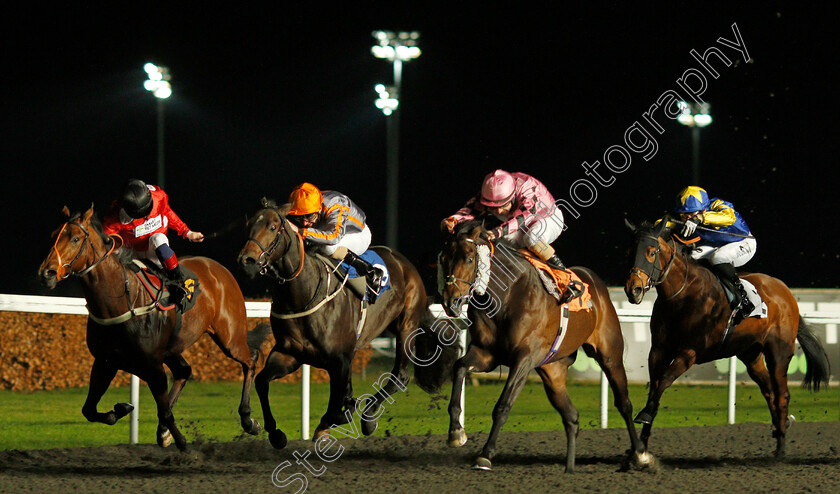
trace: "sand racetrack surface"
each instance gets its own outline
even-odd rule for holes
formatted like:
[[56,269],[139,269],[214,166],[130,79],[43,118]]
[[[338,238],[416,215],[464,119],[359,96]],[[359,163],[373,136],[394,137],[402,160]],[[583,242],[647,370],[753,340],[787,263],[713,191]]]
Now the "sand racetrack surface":
[[[583,430],[578,438],[577,473],[564,476],[565,440],[564,432],[502,432],[491,472],[469,469],[487,436],[483,433],[473,434],[462,449],[449,449],[442,435],[349,438],[334,434],[340,440],[321,454],[334,456],[330,463],[317,458],[312,441],[290,441],[285,450],[273,450],[265,435],[227,443],[194,442],[187,453],[145,445],[0,452],[0,492],[164,492],[168,493],[263,492],[372,492],[470,493],[475,492],[641,492],[840,492],[840,422],[796,423],[788,435],[786,461],[773,460],[774,441],[769,424],[755,423],[709,427],[654,428],[650,446],[658,465],[651,471],[619,471],[629,441],[623,429]],[[285,460],[290,462],[286,468],[276,470]],[[307,461],[314,474],[304,467]]]

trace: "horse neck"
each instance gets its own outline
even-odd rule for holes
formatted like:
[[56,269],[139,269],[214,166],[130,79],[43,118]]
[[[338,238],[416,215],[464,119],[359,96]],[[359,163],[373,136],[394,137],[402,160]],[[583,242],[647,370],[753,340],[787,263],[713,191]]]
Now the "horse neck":
[[320,261],[313,255],[309,255],[304,250],[302,259],[300,243],[295,241],[285,254],[277,262],[277,267],[281,273],[291,276],[298,270],[301,262],[303,263],[300,273],[292,279],[283,283],[275,283],[274,301],[293,308],[299,308],[311,300],[316,294],[321,282],[321,272]]
[[[122,263],[114,254],[108,256],[87,273],[80,276],[85,299],[89,308],[96,316],[104,318],[118,316],[129,310],[129,299],[137,300],[141,295],[137,281],[131,279]],[[93,258],[90,263],[97,262]]]

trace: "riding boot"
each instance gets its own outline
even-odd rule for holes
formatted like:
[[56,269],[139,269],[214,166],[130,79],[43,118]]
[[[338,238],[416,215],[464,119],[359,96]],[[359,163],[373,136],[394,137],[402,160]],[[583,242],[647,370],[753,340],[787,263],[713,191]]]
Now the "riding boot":
[[375,268],[371,264],[354,253],[348,250],[343,260],[346,263],[355,268],[359,275],[364,275],[368,283],[370,289],[368,292],[369,303],[373,304],[377,298],[382,279],[382,274],[380,270]]
[[563,263],[558,256],[555,254],[545,261],[547,265],[554,269],[566,271],[567,269]]
[[186,277],[180,267],[180,265],[176,265],[173,269],[167,271],[167,276],[169,281],[167,284],[170,296],[170,301],[176,305],[181,312],[184,311],[187,301],[188,293],[185,285]]
[[736,325],[742,321],[754,308],[747,297],[747,294],[733,265],[728,263],[722,263],[712,266],[714,271],[719,277],[722,282],[733,294],[733,300],[731,303],[731,309],[734,315],[732,324]]

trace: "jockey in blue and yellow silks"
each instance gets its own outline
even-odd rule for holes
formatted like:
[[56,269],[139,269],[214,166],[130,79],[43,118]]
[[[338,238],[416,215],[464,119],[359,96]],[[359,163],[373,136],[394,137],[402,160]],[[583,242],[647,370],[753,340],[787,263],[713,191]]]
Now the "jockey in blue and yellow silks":
[[683,238],[700,237],[690,255],[694,260],[705,260],[736,297],[732,305],[733,312],[737,311],[735,325],[754,309],[748,298],[735,269],[747,263],[754,255],[756,248],[756,240],[751,234],[747,224],[731,203],[718,198],[710,199],[705,189],[695,186],[688,186],[678,194],[675,213],[679,214],[684,224],[680,233]]

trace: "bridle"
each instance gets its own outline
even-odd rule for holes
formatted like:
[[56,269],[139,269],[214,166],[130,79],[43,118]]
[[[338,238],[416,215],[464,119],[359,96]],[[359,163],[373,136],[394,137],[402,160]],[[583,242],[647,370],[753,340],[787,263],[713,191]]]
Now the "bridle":
[[[661,248],[659,242],[659,238],[652,235],[644,235],[642,236],[653,241],[656,246],[653,261],[647,261],[646,257],[644,263],[638,262],[636,264],[650,265],[650,274],[643,268],[635,266],[631,269],[630,277],[636,276],[643,285],[643,292],[647,293],[650,289],[663,283],[667,277],[677,256],[676,240],[671,236],[672,244],[673,244],[671,257],[666,263],[665,268],[660,268],[659,256],[661,252]],[[669,299],[674,297],[682,291],[687,284],[688,274],[687,268],[685,278],[681,287],[677,292],[669,296]],[[647,277],[647,283],[643,279],[640,273],[644,273]]]
[[[444,278],[443,283],[444,287],[457,284],[458,283],[462,283],[467,285],[469,289],[477,281],[480,265],[480,259],[473,259],[474,264],[472,280],[469,280],[456,277],[454,274],[450,274]],[[485,246],[489,248],[491,258],[495,252],[495,249],[492,243],[480,244],[471,238],[464,238],[463,241],[474,244],[476,247],[476,257],[479,257],[478,247]],[[440,255],[439,257],[439,264],[440,262]]]
[[[111,248],[101,257],[89,266],[81,271],[75,272],[72,269],[73,264],[77,262],[81,256],[86,244],[88,244],[95,255],[95,250],[90,242],[90,234],[86,228],[77,221],[72,220],[66,222],[58,233],[53,248],[58,260],[59,267],[56,275],[59,280],[63,280],[72,275],[78,276],[82,276],[88,273],[108,257],[114,251],[116,244],[116,238],[112,243]],[[58,249],[58,243],[62,234],[68,225],[73,225],[81,229],[85,236],[78,250],[72,260],[66,263],[62,263],[61,255]],[[66,274],[61,274],[66,270]]]
[[260,275],[264,276],[269,274],[281,284],[288,282],[298,277],[303,270],[304,262],[304,250],[303,237],[297,232],[293,232],[297,237],[299,245],[300,257],[299,266],[290,277],[284,277],[274,265],[269,261],[274,257],[275,251],[279,245],[283,235],[287,236],[289,240],[286,244],[285,250],[281,253],[279,257],[283,257],[290,251],[293,239],[292,234],[289,230],[286,219],[275,209],[271,209],[279,216],[281,224],[281,229],[276,232],[274,237],[267,248],[254,237],[249,237],[248,242],[252,242],[260,248],[261,253],[257,261]]

